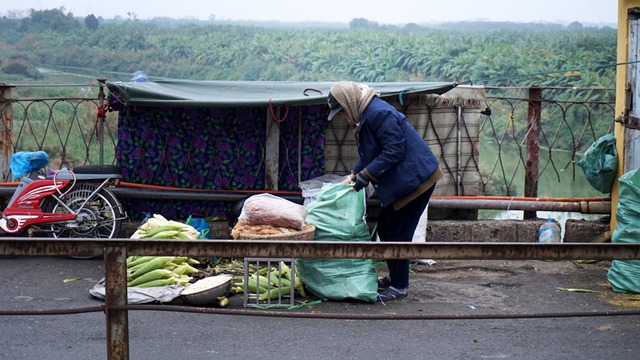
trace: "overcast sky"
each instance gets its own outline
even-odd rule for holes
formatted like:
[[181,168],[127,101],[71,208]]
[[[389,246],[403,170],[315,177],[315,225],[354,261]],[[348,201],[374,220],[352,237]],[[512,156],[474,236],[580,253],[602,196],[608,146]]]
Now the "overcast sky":
[[347,23],[355,18],[362,18],[382,24],[396,24],[442,22],[466,20],[478,20],[524,22],[551,22],[568,23],[574,21],[591,24],[615,24],[617,20],[617,0],[543,0],[531,1],[509,0],[410,0],[398,1],[328,0],[315,1],[303,0],[21,0],[17,1],[3,0],[0,3],[0,15],[5,15],[14,10],[22,11],[30,9],[43,10],[64,7],[66,12],[71,12],[76,16],[85,16],[91,14],[105,18],[121,17],[128,18],[127,13],[132,12],[139,19],[145,20],[155,17],[190,18],[228,20],[276,20],[284,22],[299,22],[310,21]]

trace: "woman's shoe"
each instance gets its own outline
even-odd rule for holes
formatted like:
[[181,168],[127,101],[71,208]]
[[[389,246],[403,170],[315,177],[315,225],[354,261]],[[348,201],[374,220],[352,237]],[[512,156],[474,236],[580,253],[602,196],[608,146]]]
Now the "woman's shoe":
[[383,303],[391,301],[399,300],[405,298],[408,294],[406,290],[401,290],[397,289],[392,286],[389,286],[380,293],[378,295],[378,300],[382,302]]
[[391,284],[391,282],[388,276],[386,276],[379,279],[378,280],[378,289],[380,290],[388,288]]

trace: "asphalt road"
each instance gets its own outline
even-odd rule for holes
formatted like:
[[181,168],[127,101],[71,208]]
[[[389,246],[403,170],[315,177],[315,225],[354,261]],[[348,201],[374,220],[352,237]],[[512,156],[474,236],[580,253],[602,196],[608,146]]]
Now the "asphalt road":
[[[390,303],[325,302],[295,310],[281,310],[289,315],[310,314],[362,317],[373,315],[412,315],[418,317],[442,317],[438,319],[392,320],[281,317],[132,310],[129,315],[130,359],[229,359],[233,358],[322,359],[532,359],[630,359],[640,357],[640,315],[583,316],[623,311],[639,313],[640,296],[612,293],[606,279],[609,262],[582,264],[577,262],[515,261],[439,261],[433,265],[415,263],[410,296],[402,301]],[[105,275],[102,259],[81,260],[49,257],[1,257],[0,262],[0,310],[71,309],[103,305],[103,301],[90,295],[89,290]],[[0,315],[0,359],[107,359],[105,315],[100,312],[63,315]],[[244,310],[241,296],[233,296],[227,311]],[[563,289],[583,289],[594,292],[571,292]],[[519,318],[523,314],[530,318]]]

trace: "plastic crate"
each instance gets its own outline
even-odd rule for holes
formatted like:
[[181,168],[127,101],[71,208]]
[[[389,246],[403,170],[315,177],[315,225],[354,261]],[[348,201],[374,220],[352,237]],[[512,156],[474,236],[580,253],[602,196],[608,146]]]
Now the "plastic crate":
[[291,258],[244,258],[244,284],[247,284],[250,276],[250,269],[266,269],[266,277],[268,278],[272,271],[280,272],[283,264],[289,267],[291,271],[291,285],[289,289],[281,289],[277,284],[273,284],[267,281],[266,287],[269,292],[277,291],[277,297],[273,298],[260,299],[260,291],[251,292],[246,285],[244,288],[244,307],[289,307],[295,304],[294,288],[295,278],[295,259]]

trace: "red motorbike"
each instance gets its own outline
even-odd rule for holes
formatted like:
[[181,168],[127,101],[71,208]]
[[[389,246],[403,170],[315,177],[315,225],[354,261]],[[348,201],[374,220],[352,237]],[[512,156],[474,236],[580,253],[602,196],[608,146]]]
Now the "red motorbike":
[[127,217],[120,202],[108,188],[117,185],[122,176],[120,167],[113,165],[84,165],[75,167],[71,170],[48,171],[44,174],[41,167],[21,176],[20,181],[7,206],[0,214],[0,230],[7,234],[21,234],[34,231],[54,238],[110,238],[117,237],[122,223]]

